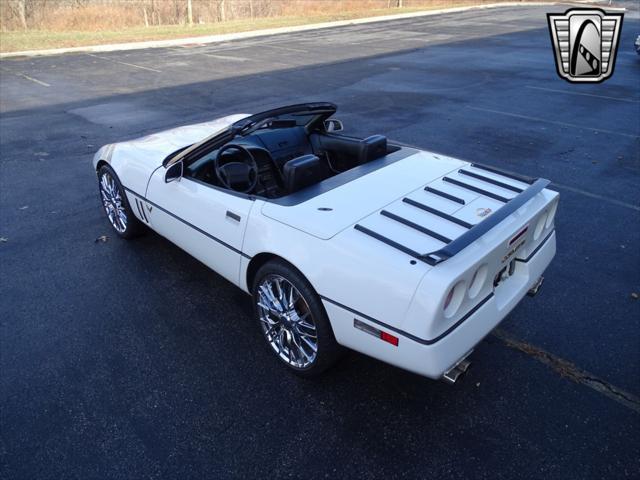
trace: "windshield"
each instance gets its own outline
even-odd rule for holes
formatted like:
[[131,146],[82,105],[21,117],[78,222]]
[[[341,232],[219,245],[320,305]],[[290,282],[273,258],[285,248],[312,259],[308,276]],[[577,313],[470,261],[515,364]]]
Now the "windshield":
[[214,134],[197,143],[169,155],[162,164],[166,167],[192,154],[196,155],[216,148],[234,139],[237,135],[245,136],[254,131],[264,128],[287,128],[295,126],[303,126],[308,129],[314,128],[335,113],[337,106],[328,102],[313,103],[292,105],[270,110],[249,116]]

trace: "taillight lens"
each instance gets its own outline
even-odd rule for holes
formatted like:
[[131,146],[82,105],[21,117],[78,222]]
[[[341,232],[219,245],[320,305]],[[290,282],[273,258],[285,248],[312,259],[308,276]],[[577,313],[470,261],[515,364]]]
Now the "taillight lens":
[[557,200],[551,207],[547,216],[546,222],[545,224],[545,228],[549,228],[552,224],[554,220],[558,205],[558,204]]
[[444,307],[443,307],[445,311],[447,310],[453,298],[454,292],[454,288],[451,288],[446,298],[444,303]]
[[470,284],[468,291],[469,298],[473,299],[479,294],[483,287],[485,283],[488,273],[488,269],[487,265],[482,265],[475,271]]
[[545,226],[545,223],[547,219],[547,212],[546,211],[540,215],[537,221],[534,232],[533,237],[534,241],[538,239],[540,236]]
[[445,317],[449,318],[453,316],[458,310],[463,300],[465,294],[466,288],[464,281],[458,281],[450,290],[445,298],[445,301],[443,305],[443,309]]

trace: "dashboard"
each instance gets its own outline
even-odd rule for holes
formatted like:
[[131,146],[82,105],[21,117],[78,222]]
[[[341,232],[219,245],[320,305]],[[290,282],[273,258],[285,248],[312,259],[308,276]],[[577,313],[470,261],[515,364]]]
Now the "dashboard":
[[[253,193],[270,198],[276,198],[285,194],[282,173],[284,165],[291,159],[313,152],[311,145],[304,127],[292,127],[266,130],[259,130],[245,137],[235,139],[229,143],[241,145],[250,150],[258,166],[258,185]],[[187,166],[187,175],[208,183],[220,186],[213,167],[213,162],[219,150],[214,150]]]

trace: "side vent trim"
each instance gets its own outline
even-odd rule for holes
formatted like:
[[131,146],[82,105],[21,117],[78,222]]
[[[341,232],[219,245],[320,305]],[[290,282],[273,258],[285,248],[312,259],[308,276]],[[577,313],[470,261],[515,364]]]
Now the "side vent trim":
[[136,206],[140,215],[141,219],[147,223],[149,223],[149,221],[146,215],[145,211],[144,206],[141,201],[136,198],[135,197]]

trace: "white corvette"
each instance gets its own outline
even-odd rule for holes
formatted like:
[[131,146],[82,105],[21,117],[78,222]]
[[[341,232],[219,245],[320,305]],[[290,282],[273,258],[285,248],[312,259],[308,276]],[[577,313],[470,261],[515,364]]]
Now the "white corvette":
[[343,124],[330,118],[337,108],[328,102],[289,106],[253,115],[232,115],[209,122],[170,130],[127,142],[103,146],[93,158],[103,205],[112,227],[122,238],[131,238],[148,227],[161,234],[252,296],[257,322],[271,350],[292,370],[303,375],[318,374],[332,364],[345,346],[423,376],[454,381],[468,366],[468,353],[529,293],[535,293],[556,250],[554,220],[559,194],[546,188],[550,181],[534,179],[393,143],[380,134],[361,139],[338,134]]

